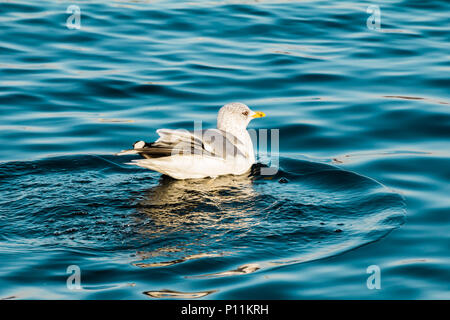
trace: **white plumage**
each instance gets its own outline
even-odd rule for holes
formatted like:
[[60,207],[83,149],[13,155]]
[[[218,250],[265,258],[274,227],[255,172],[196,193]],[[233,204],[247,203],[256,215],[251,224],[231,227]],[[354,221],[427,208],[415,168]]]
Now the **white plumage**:
[[186,179],[212,177],[230,174],[240,175],[249,171],[255,160],[252,140],[246,128],[252,119],[265,116],[264,112],[253,112],[243,103],[230,103],[223,106],[219,111],[217,119],[217,129],[200,130],[196,131],[164,129],[157,130],[160,139],[152,143],[146,143],[140,140],[134,144],[134,149],[122,151],[117,155],[134,154],[139,154],[146,159],[133,160],[132,164],[153,170],[177,179]]

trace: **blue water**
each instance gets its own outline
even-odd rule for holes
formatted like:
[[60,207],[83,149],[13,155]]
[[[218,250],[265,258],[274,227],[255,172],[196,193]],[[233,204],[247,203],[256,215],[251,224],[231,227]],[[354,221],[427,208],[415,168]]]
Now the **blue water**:
[[[449,5],[447,1],[149,1],[12,1],[0,1],[0,252],[0,299],[147,299],[170,298],[229,299],[449,299],[450,156]],[[125,164],[132,158],[113,156],[137,140],[154,141],[156,128],[193,128],[193,119],[202,119],[204,127],[214,127],[219,106],[237,100],[268,115],[251,123],[251,129],[280,129],[280,170],[274,177],[260,176],[256,167],[252,175],[197,181],[176,181],[147,170]],[[367,28],[367,6],[377,4],[381,13],[381,30]],[[81,10],[80,29],[68,29],[66,8],[75,3]],[[69,265],[80,267],[82,289],[72,290],[66,284]],[[381,289],[367,288],[367,268],[373,264],[381,269]]]

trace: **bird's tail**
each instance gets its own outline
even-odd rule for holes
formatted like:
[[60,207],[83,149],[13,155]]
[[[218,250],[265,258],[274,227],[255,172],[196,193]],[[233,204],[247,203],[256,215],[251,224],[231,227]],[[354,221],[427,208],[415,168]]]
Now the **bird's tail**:
[[129,155],[134,154],[138,154],[138,152],[137,151],[133,149],[128,149],[130,150],[123,150],[115,154],[116,156]]
[[138,150],[143,148],[146,144],[144,141],[138,141],[133,144],[133,149],[123,150],[121,152],[114,154],[118,156],[135,154],[139,154],[139,152]]

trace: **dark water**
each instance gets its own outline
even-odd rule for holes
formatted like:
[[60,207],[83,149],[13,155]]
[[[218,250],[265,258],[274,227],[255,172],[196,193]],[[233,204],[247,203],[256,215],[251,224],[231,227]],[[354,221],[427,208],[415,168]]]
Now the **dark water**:
[[[449,33],[448,2],[443,1],[378,1],[381,11],[381,30],[368,29],[366,7],[374,3],[363,1],[204,1],[117,1],[105,3],[92,1],[0,1],[0,298],[31,299],[135,299],[180,298],[238,299],[258,298],[289,299],[332,298],[449,299],[450,160]],[[203,119],[203,127],[214,127],[218,107],[229,101],[241,101],[269,116],[251,123],[251,128],[280,129],[280,171],[273,177],[254,175],[197,181],[175,181],[153,172],[124,164],[130,159],[112,155],[139,139],[155,140],[157,128],[193,128],[193,119]],[[68,29],[66,8],[73,3],[81,8],[81,29]],[[366,269],[373,264],[381,269],[381,289],[368,290]],[[66,284],[70,264],[80,267],[82,290],[70,290]]]

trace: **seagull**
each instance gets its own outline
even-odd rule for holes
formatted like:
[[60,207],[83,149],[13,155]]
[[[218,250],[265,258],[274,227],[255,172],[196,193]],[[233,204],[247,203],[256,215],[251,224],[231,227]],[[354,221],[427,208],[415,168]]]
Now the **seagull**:
[[255,157],[252,140],[246,126],[254,119],[264,117],[266,113],[259,111],[252,111],[247,105],[237,102],[226,104],[219,110],[217,120],[217,129],[198,130],[190,131],[182,129],[159,129],[155,132],[160,136],[155,142],[149,143],[142,141],[138,141],[133,144],[133,149],[121,151],[117,155],[139,154],[145,159],[133,160],[130,164],[156,171],[176,179],[190,179],[213,178],[224,175],[241,175],[247,173],[255,162]]

